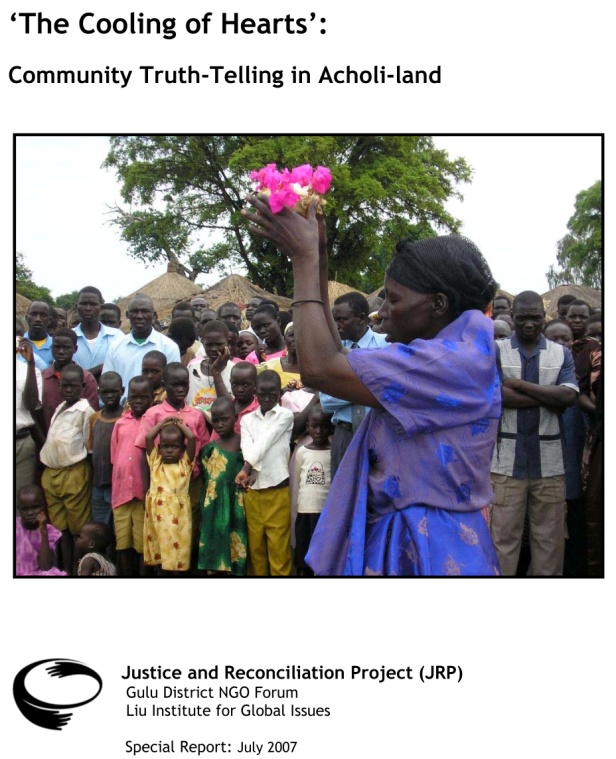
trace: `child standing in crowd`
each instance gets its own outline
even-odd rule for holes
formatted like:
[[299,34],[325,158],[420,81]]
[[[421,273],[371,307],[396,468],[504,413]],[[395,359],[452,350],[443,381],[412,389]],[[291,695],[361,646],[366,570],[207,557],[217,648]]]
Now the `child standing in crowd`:
[[99,383],[99,392],[101,400],[104,404],[102,409],[94,413],[90,420],[90,429],[88,449],[92,456],[93,477],[92,482],[92,496],[91,503],[93,520],[108,525],[112,523],[112,498],[111,494],[112,478],[111,447],[111,438],[115,423],[120,417],[123,411],[120,401],[124,393],[121,376],[115,372],[106,372],[101,375]]
[[325,413],[319,403],[311,406],[308,413],[307,430],[313,442],[296,449],[295,470],[298,489],[297,508],[297,516],[295,524],[295,564],[299,576],[310,576],[314,574],[305,561],[305,556],[329,491],[331,483],[331,446],[329,438],[334,432],[331,415]]
[[220,393],[217,393],[215,368],[223,388],[230,392],[230,376],[234,360],[231,357],[228,344],[229,332],[227,325],[221,321],[216,320],[207,322],[202,331],[202,339],[206,356],[203,360],[200,356],[193,360],[188,366],[190,382],[190,387],[187,402],[194,407],[208,408]]
[[54,566],[54,550],[61,537],[61,532],[47,522],[45,514],[45,504],[43,491],[39,486],[31,484],[20,488],[17,495],[17,511],[15,548],[16,552],[16,564],[15,568],[17,576],[65,576],[66,572],[60,570]]
[[77,575],[81,577],[105,577],[116,576],[116,567],[104,556],[105,552],[111,541],[111,534],[108,526],[104,522],[91,521],[84,525],[79,536],[76,541],[75,545],[78,561]]
[[[42,397],[41,419],[44,432],[48,431],[51,420],[55,411],[62,401],[59,385],[60,373],[64,367],[73,363],[73,358],[77,350],[77,336],[74,331],[68,328],[59,328],[52,338],[51,349],[53,360],[50,366],[41,373],[43,389]],[[97,381],[89,371],[84,370],[84,387],[80,397],[86,398],[95,412],[99,409],[99,401]]]
[[[139,433],[135,444],[142,449],[146,449],[146,435],[152,426],[168,417],[178,417],[191,430],[195,437],[197,455],[210,438],[207,428],[204,414],[198,409],[189,405],[185,402],[189,391],[189,374],[187,369],[178,362],[171,362],[164,368],[163,379],[168,398],[161,404],[150,408],[144,415],[141,421]],[[190,485],[190,497],[192,509],[193,543],[193,548],[196,552],[199,537],[201,492],[203,483],[198,460],[195,460]],[[147,476],[147,466],[144,466],[144,476]]]
[[263,348],[256,334],[249,330],[243,330],[239,332],[236,348],[237,356],[240,360],[245,361],[248,355],[254,352],[255,354]]
[[167,358],[161,351],[153,350],[144,355],[142,362],[142,375],[151,381],[153,394],[151,406],[162,404],[166,399],[166,391],[163,382],[163,373],[167,363]]
[[[242,417],[254,411],[260,406],[255,396],[257,371],[255,366],[246,362],[239,362],[233,365],[230,376],[231,394],[220,383],[216,369],[213,370],[219,392],[219,397],[225,397],[233,401],[235,409],[237,415],[234,428],[235,433],[240,435],[240,425]],[[211,434],[211,441],[217,440],[218,436],[214,428]]]
[[73,574],[74,541],[73,536],[79,534],[83,526],[90,518],[91,470],[87,457],[88,453],[86,444],[89,436],[89,419],[95,413],[86,399],[80,399],[84,384],[82,367],[70,363],[62,369],[60,379],[60,390],[63,401],[52,417],[46,441],[40,453],[40,460],[46,466],[42,478],[51,523],[62,532],[61,544],[64,567],[69,574]]
[[245,357],[247,361],[256,365],[260,363],[262,359],[267,360],[282,357],[285,352],[285,344],[280,322],[280,318],[274,306],[264,304],[256,309],[252,323],[252,328],[260,340],[265,343],[265,350],[263,354],[259,355],[254,352]]
[[[189,494],[189,483],[196,450],[196,437],[190,429],[179,417],[169,417],[153,426],[146,434],[146,450],[150,473],[150,480],[146,499],[144,541],[144,559],[146,564],[160,566],[163,571],[184,572],[190,568],[191,538],[191,508]],[[155,446],[154,441],[160,433],[159,445]]]
[[212,424],[218,438],[204,447],[200,455],[205,484],[202,503],[201,534],[199,548],[198,568],[209,572],[242,576],[246,574],[247,542],[247,532],[242,490],[234,482],[244,463],[241,451],[240,437],[234,430],[237,416],[233,402],[227,398],[219,398],[212,403],[211,412]]
[[118,574],[123,577],[136,576],[143,572],[144,492],[142,473],[142,452],[135,444],[142,416],[150,408],[152,401],[152,390],[150,381],[144,375],[130,379],[128,393],[129,410],[119,418],[113,428],[111,440],[112,484],[111,502],[116,539]]
[[291,522],[288,466],[294,417],[292,413],[279,405],[281,390],[280,376],[269,369],[258,376],[256,386],[256,396],[260,406],[255,412],[245,415],[241,421],[241,447],[245,462],[235,481],[243,488],[248,530],[250,573],[259,576],[287,576],[291,575],[292,561],[290,539]]

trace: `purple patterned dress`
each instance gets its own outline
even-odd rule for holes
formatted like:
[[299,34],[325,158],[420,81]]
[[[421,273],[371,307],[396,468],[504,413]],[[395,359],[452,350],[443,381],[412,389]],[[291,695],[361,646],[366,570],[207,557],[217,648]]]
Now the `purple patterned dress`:
[[[16,540],[15,545],[16,549],[15,558],[17,576],[66,576],[66,572],[52,566],[49,570],[41,570],[39,566],[39,556],[42,540],[39,529],[29,530],[23,527],[21,520],[16,518]],[[52,525],[47,523],[48,540],[51,551],[53,551],[62,533]]]
[[396,576],[499,575],[498,561],[482,510],[491,503],[490,465],[501,411],[500,384],[496,366],[492,321],[476,310],[465,312],[431,340],[416,339],[408,345],[396,343],[375,351],[356,350],[346,356],[352,368],[384,408],[372,409],[355,435],[337,473],[311,543],[306,561],[318,575],[350,576],[363,575]]

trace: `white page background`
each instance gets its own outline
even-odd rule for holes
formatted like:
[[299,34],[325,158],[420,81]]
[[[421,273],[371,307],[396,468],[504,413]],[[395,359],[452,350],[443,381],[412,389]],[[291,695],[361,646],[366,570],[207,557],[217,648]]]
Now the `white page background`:
[[[2,559],[4,612],[2,708],[8,747],[26,757],[125,756],[125,741],[298,741],[297,757],[420,755],[424,757],[604,756],[608,752],[608,690],[613,680],[613,582],[607,532],[607,581],[354,580],[237,582],[189,580],[99,582],[12,580],[12,520],[6,515]],[[256,4],[239,1],[227,3],[27,3],[11,1],[2,11],[2,159],[6,297],[11,301],[12,222],[12,133],[284,132],[446,133],[605,132],[608,175],[614,124],[608,60],[612,49],[605,3],[520,2],[512,6],[485,2]],[[331,707],[329,719],[127,719],[125,667],[211,667],[216,664],[243,667],[313,666],[414,667],[437,664],[462,666],[463,682],[286,682],[247,683],[300,690],[300,705]],[[443,69],[441,86],[252,86],[147,86],[133,81],[129,87],[11,85],[7,71],[14,64],[30,69],[176,67],[194,64],[290,69],[293,64],[318,72],[323,65],[366,69],[378,65]],[[133,11],[182,19],[209,11],[268,17],[315,14],[327,18],[325,36],[316,22],[306,35],[187,35],[180,31],[176,40],[79,34],[76,19],[87,9],[110,19]],[[16,672],[31,661],[57,656],[82,660],[101,674],[105,687],[96,702],[78,710],[66,730],[57,733],[31,726],[16,709],[10,689]],[[66,16],[72,26],[68,35],[25,35],[10,13],[40,10],[53,17]],[[98,263],[84,261],[87,280]],[[76,267],[76,260],[58,260],[58,266]],[[67,225],[72,221],[67,197]]]

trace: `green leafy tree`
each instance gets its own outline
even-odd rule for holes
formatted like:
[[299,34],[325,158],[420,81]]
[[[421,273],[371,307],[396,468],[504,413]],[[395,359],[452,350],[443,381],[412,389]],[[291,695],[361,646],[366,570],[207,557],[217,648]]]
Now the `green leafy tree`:
[[78,291],[73,291],[73,292],[57,296],[55,300],[55,305],[68,311],[76,306],[78,298]]
[[201,273],[213,271],[228,273],[229,267],[244,266],[251,281],[271,291],[289,295],[292,280],[288,260],[267,242],[250,236],[240,214],[247,194],[254,188],[248,172],[272,162],[289,168],[305,163],[328,166],[334,179],[327,197],[326,215],[331,273],[339,280],[356,287],[382,282],[384,267],[391,258],[397,240],[404,236],[425,237],[440,231],[457,231],[461,223],[445,210],[445,202],[452,197],[460,197],[458,184],[470,181],[471,170],[463,158],[450,159],[446,151],[437,149],[430,137],[362,136],[150,136],[142,137],[114,137],[103,167],[115,171],[122,185],[123,205],[110,208],[110,222],[118,227],[130,247],[130,254],[148,264],[169,259],[181,273],[193,280]]
[[560,269],[558,272],[552,264],[546,276],[551,289],[562,284],[581,284],[600,289],[602,278],[602,182],[598,181],[589,188],[580,192],[576,197],[574,214],[569,220],[567,226],[569,233],[557,242],[557,261]]
[[32,301],[36,300],[40,300],[44,301],[50,305],[56,305],[49,289],[45,287],[37,285],[32,279],[33,275],[32,271],[27,267],[23,253],[17,251],[15,263],[16,285],[16,292]]

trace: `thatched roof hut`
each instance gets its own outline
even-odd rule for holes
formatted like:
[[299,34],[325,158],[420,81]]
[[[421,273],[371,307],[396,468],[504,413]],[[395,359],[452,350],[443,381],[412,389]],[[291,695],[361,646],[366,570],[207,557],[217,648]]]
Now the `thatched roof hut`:
[[557,303],[560,297],[564,295],[573,295],[576,299],[583,300],[588,303],[591,308],[601,307],[602,303],[602,298],[601,291],[587,286],[582,285],[566,284],[555,288],[542,294],[542,297],[548,318],[555,318],[557,315]]
[[[250,298],[258,296],[276,302],[281,310],[291,309],[292,298],[272,294],[238,274],[232,274],[225,277],[208,289],[203,290],[188,279],[176,273],[171,263],[167,272],[123,299],[118,304],[123,314],[127,309],[131,299],[139,293],[152,297],[160,322],[169,322],[174,304],[183,301],[189,301],[198,295],[204,298],[214,311],[225,302],[232,302],[238,304],[243,312]],[[330,281],[328,285],[329,300],[330,304],[340,295],[356,290],[342,283]],[[123,324],[123,328],[128,329],[128,324]]]
[[[118,302],[119,307],[124,315],[132,299],[138,294],[143,294],[151,297],[160,320],[169,316],[174,305],[178,302],[191,299],[201,291],[200,287],[181,274],[178,274],[173,264],[169,263],[167,272],[148,283]],[[122,325],[128,329],[128,325]]]
[[502,297],[506,297],[512,303],[515,296],[507,291],[501,288],[499,288],[496,293],[495,298]]
[[[228,301],[237,303],[242,310],[251,298],[258,296],[263,297],[276,302],[281,310],[287,310],[291,308],[292,299],[287,297],[272,294],[252,283],[246,278],[240,275],[234,274],[222,279],[215,285],[201,293],[213,309]],[[329,301],[331,305],[336,298],[343,294],[356,290],[342,283],[331,281],[328,284]]]
[[271,294],[262,288],[252,283],[246,278],[240,275],[234,274],[225,277],[208,289],[199,294],[208,301],[211,308],[216,309],[225,302],[232,302],[238,304],[243,311],[250,298],[259,296],[276,302],[282,310],[288,310],[292,301],[291,298]]
[[16,292],[15,299],[15,312],[17,316],[24,320],[31,302],[28,298]]
[[335,281],[328,281],[328,288],[329,302],[331,306],[337,298],[349,292],[360,292],[362,295],[366,295],[364,293],[355,288],[348,286],[343,283]]

